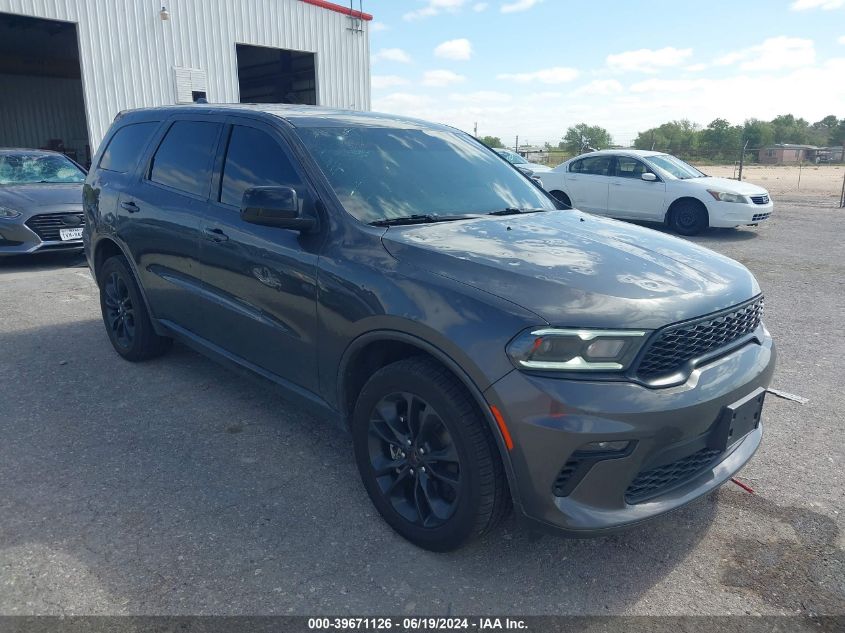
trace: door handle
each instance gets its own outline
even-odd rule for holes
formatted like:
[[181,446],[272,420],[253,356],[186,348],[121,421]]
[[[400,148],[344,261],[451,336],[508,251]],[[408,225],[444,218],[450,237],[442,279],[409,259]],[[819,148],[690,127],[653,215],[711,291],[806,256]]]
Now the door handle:
[[229,237],[222,230],[218,228],[203,228],[203,234],[204,238],[213,242],[219,243],[228,241]]
[[622,186],[622,183],[615,182],[611,184],[614,186]]
[[136,213],[140,211],[140,207],[139,207],[133,202],[122,202],[121,207],[125,210],[130,213]]

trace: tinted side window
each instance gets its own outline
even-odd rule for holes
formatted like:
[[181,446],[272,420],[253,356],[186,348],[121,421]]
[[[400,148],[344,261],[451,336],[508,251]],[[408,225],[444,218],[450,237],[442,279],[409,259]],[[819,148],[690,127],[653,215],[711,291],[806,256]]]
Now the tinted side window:
[[127,173],[133,170],[136,166],[140,156],[150,138],[158,127],[160,122],[145,122],[143,123],[131,124],[119,129],[113,136],[102,156],[99,164],[99,168],[122,173]]
[[258,129],[235,125],[232,129],[221,183],[220,202],[237,207],[241,206],[244,191],[248,188],[258,186],[288,186],[300,189],[300,180],[293,166],[278,143],[266,133]]
[[616,176],[639,179],[643,173],[649,171],[643,163],[633,158],[623,156],[619,156],[617,159]]
[[149,180],[192,194],[202,196],[206,195],[209,187],[212,161],[221,124],[212,122],[176,121],[170,128],[157,150],[151,166]]
[[586,174],[608,176],[613,158],[609,156],[598,156],[583,159],[575,163],[571,166],[570,171]]

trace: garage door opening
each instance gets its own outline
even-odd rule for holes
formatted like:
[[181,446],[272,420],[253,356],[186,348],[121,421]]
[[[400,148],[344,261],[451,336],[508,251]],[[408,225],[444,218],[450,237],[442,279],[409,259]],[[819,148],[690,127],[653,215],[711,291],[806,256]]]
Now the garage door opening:
[[279,103],[313,105],[317,104],[315,61],[314,53],[303,52],[274,48],[238,44],[236,48],[238,69],[238,77],[241,103]]
[[54,150],[62,152],[86,167],[90,164],[91,153],[82,85],[76,24],[0,13],[0,147],[17,147]]

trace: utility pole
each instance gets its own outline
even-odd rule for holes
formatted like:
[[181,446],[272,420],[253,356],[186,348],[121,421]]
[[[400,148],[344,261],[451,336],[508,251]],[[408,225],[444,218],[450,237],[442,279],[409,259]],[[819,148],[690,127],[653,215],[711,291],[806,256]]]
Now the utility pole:
[[845,208],[845,174],[843,174],[843,182],[840,199],[840,208]]
[[517,135],[516,134],[515,147],[514,151],[517,153],[519,152],[519,136]]
[[740,161],[739,162],[739,170],[738,181],[742,181],[744,161],[744,155],[746,151],[749,140],[746,140],[741,151]]
[[476,121],[474,124],[474,137],[477,138],[478,136],[478,124]]

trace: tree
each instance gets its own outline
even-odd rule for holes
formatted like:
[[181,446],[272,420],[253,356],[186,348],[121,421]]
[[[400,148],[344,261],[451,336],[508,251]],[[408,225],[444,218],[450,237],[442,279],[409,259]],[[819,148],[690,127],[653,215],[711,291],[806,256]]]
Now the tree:
[[633,144],[638,149],[653,149],[681,155],[690,156],[698,146],[698,137],[700,133],[700,129],[698,125],[686,119],[665,123],[660,126],[639,133]]
[[740,147],[743,130],[742,126],[731,126],[727,120],[719,118],[711,122],[705,129],[701,131],[700,140],[700,147],[706,151],[710,158],[733,156]]
[[566,133],[558,147],[567,151],[572,154],[579,154],[592,149],[606,149],[612,145],[612,138],[609,132],[605,129],[599,126],[591,126],[585,123],[580,123],[576,125],[568,128]]
[[811,125],[811,131],[814,137],[813,140],[814,144],[824,146],[831,146],[840,144],[842,141],[838,138],[839,134],[840,123],[835,115],[829,115]]
[[771,123],[753,118],[745,120],[743,127],[743,137],[748,143],[749,149],[760,149],[774,144],[774,129]]
[[499,137],[489,136],[482,136],[479,140],[483,143],[489,147],[494,148],[500,148],[504,147],[502,142]]

